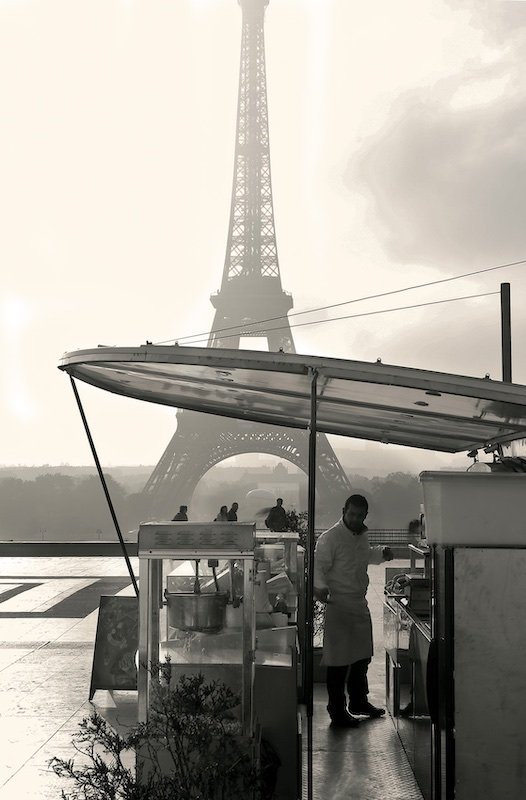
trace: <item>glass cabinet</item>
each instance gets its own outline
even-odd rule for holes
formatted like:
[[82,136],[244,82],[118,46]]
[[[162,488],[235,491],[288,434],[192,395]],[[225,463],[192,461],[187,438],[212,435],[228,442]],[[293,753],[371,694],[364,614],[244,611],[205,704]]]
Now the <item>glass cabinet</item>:
[[201,673],[207,682],[219,679],[240,696],[239,717],[244,735],[252,736],[254,728],[254,690],[256,621],[254,549],[255,541],[255,524],[160,522],[140,524],[138,546],[140,587],[139,608],[139,721],[145,721],[148,716],[152,676],[157,664],[168,662],[172,678]]

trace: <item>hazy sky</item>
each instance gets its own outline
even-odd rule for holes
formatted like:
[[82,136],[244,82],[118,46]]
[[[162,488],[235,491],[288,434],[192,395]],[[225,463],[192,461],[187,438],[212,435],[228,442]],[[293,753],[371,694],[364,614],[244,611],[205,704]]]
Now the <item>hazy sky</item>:
[[[0,221],[2,389],[0,394],[1,464],[92,463],[67,376],[55,368],[62,352],[98,345],[128,345],[162,341],[208,330],[214,314],[208,297],[220,286],[229,216],[237,100],[241,12],[235,0],[0,0]],[[296,311],[526,259],[524,196],[526,187],[526,83],[524,77],[526,1],[386,0],[368,4],[351,0],[270,0],[265,26],[274,208],[283,287],[292,293]],[[391,363],[470,375],[501,378],[499,298],[491,297],[299,328],[293,332],[298,352]],[[102,461],[107,464],[156,463],[174,429],[174,411],[124,399],[79,385]],[[526,384],[526,264],[454,282],[348,306],[320,315],[316,319],[498,290],[501,280],[512,283],[513,381]],[[440,463],[424,453],[418,454],[422,469]]]

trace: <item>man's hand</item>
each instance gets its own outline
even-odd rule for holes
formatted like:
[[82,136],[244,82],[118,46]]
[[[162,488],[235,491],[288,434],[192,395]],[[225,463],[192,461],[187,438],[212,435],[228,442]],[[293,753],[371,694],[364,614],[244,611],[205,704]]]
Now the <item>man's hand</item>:
[[393,560],[394,556],[393,552],[390,547],[386,546],[384,546],[382,552],[382,556],[384,561],[389,561]]
[[323,603],[327,603],[328,598],[329,594],[329,588],[318,588],[314,587],[313,592],[315,598],[319,601]]

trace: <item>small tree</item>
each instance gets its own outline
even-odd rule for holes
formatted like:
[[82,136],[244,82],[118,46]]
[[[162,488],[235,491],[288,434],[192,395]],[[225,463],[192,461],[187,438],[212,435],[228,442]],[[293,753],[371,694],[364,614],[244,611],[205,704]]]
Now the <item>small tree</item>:
[[[175,686],[171,686],[171,668],[168,661],[157,669],[158,680],[153,681],[153,695],[148,722],[134,725],[127,735],[121,736],[96,712],[81,722],[79,730],[74,736],[74,746],[84,763],[77,767],[72,759],[53,758],[49,764],[56,774],[71,779],[75,785],[68,794],[63,789],[61,795],[64,800],[244,800],[249,797],[259,800],[271,800],[279,760],[267,744],[262,749],[262,762],[258,764],[252,751],[253,741],[241,736],[241,727],[233,712],[241,700],[227,685],[219,681],[205,682],[203,674],[181,677]],[[136,767],[127,766],[134,754],[138,755]]]
[[294,508],[286,512],[288,530],[298,533],[300,545],[307,549],[308,521],[308,511],[297,512]]
[[[299,544],[307,551],[308,545],[308,511],[297,512],[293,509],[286,512],[289,530],[298,533],[299,539]],[[314,601],[313,622],[313,635],[315,642],[321,641],[323,637],[325,608],[321,602],[315,599]],[[305,569],[308,567],[305,561]]]

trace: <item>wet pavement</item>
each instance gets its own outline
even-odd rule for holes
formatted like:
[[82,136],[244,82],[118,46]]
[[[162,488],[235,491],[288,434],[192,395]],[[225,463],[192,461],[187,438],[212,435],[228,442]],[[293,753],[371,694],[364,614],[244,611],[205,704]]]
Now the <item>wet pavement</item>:
[[[71,739],[80,722],[94,707],[88,700],[98,609],[98,599],[101,594],[134,595],[124,561],[117,558],[47,558],[0,558],[0,800],[57,800],[69,784],[49,770],[48,763],[53,756],[68,758],[75,755]],[[387,800],[422,800],[400,743],[389,717],[363,722],[358,729],[335,731],[328,726],[324,685],[316,684],[315,689],[313,740],[314,800]],[[383,705],[385,690],[382,615],[384,572],[383,566],[371,566],[370,571],[371,583],[368,597],[373,619],[375,657],[369,671],[370,697],[373,703]],[[94,697],[94,706],[117,727],[132,725],[136,718],[136,694],[132,692],[112,692],[99,690]],[[132,559],[133,570],[138,573],[137,559]],[[405,562],[393,562],[392,566],[405,566]]]
[[[326,707],[326,691],[324,685],[315,683],[313,723],[313,800],[394,800],[422,800],[422,795],[415,780],[399,738],[388,714],[378,719],[362,719],[358,728],[346,730],[330,728]],[[383,643],[383,595],[385,565],[371,565],[369,569],[370,584],[367,598],[371,613],[373,625],[374,657],[368,671],[369,699],[374,705],[385,707],[385,653]],[[396,560],[389,563],[389,567],[396,567],[404,571],[408,568],[408,561]],[[306,785],[306,756],[303,760],[304,788]]]

